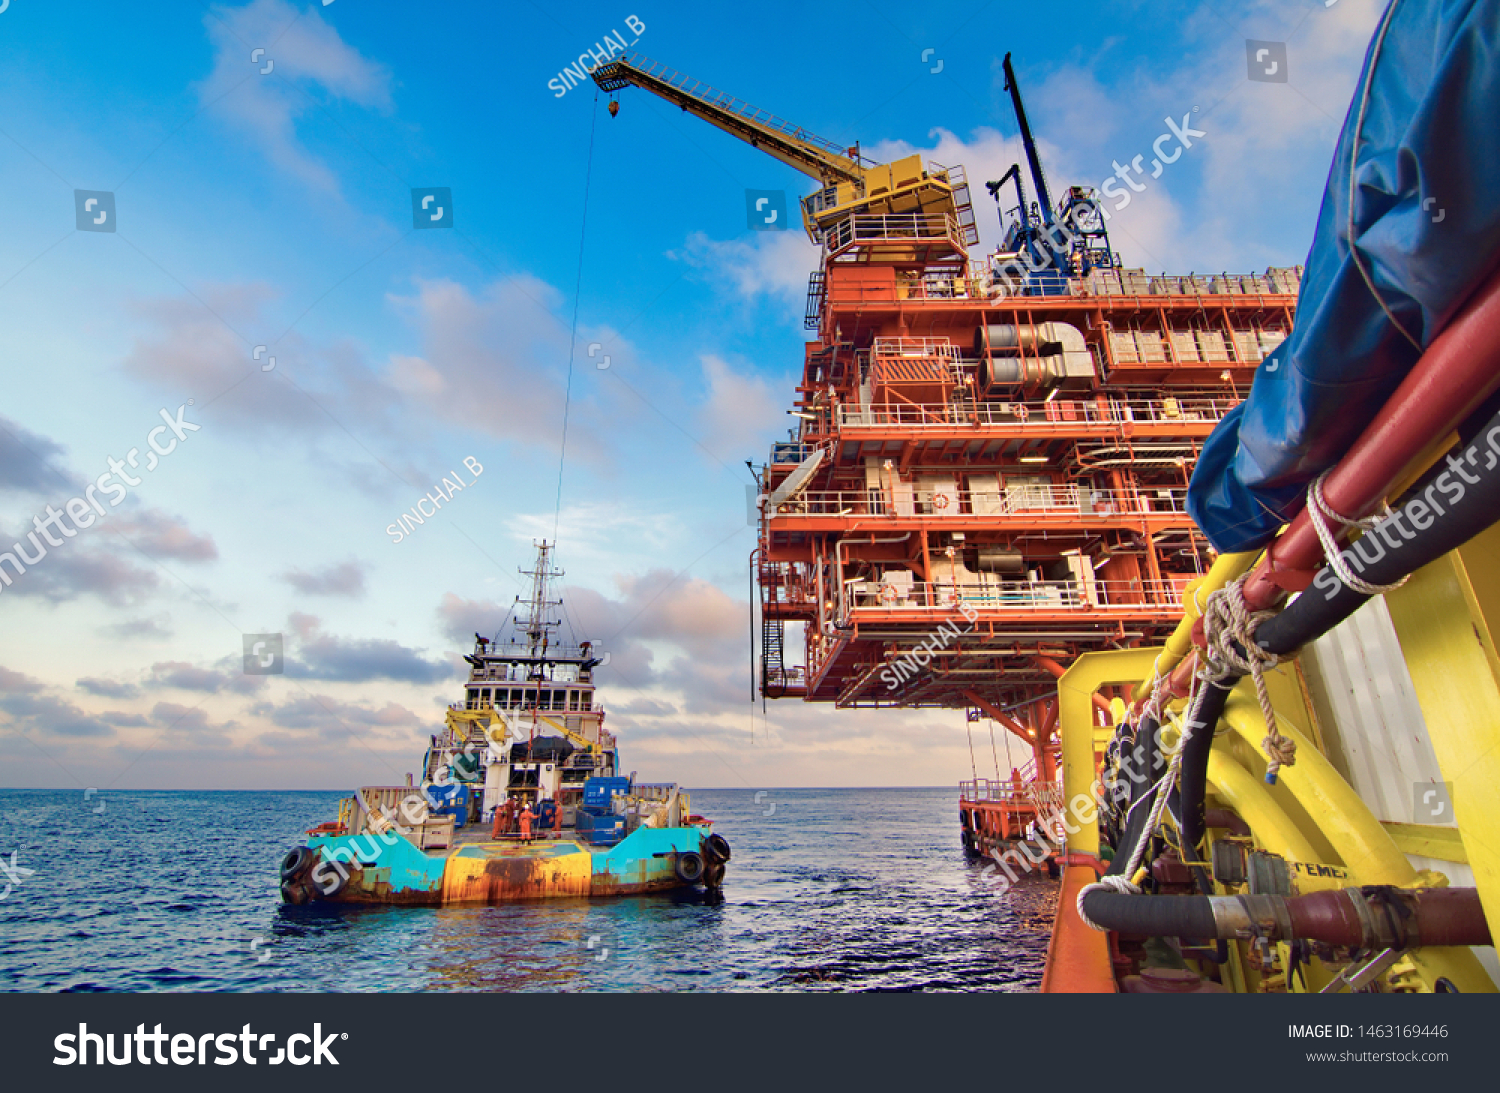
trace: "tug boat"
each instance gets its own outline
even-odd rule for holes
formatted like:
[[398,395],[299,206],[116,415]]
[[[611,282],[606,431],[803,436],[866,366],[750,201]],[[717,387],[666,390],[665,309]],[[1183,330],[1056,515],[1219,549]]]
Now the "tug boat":
[[490,904],[540,898],[627,894],[697,886],[718,890],[731,852],[727,841],[691,810],[690,794],[676,783],[645,784],[620,774],[617,739],[604,728],[605,710],[598,704],[593,673],[609,656],[596,656],[589,641],[568,645],[556,639],[560,621],[547,616],[562,606],[549,590],[562,571],[552,565],[553,544],[540,543],[530,591],[493,641],[476,634],[464,700],[448,707],[443,732],[431,735],[418,785],[362,787],[340,802],[338,818],[308,830],[308,841],[288,851],[280,864],[281,892],[285,903],[335,902],[419,905]]

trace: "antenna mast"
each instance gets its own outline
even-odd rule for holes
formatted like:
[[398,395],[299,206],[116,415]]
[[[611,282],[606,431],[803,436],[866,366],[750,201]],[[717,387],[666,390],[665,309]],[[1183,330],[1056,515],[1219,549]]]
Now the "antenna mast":
[[525,614],[516,620],[517,630],[526,634],[529,655],[533,657],[544,656],[549,646],[552,629],[561,624],[561,620],[549,617],[553,609],[561,607],[561,600],[548,599],[550,583],[564,575],[564,571],[550,563],[554,546],[543,540],[538,545],[538,554],[533,571],[518,570],[523,575],[532,577],[532,589],[530,597],[524,604]]

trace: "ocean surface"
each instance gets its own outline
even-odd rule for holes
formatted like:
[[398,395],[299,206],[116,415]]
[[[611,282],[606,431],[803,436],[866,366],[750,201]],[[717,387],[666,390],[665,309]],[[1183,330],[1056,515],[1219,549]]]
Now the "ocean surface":
[[1057,886],[1044,876],[1027,877],[1004,893],[960,853],[956,789],[694,790],[692,808],[710,818],[734,848],[721,898],[697,890],[643,896],[442,909],[286,907],[278,894],[277,863],[306,828],[335,816],[339,792],[106,791],[86,801],[81,791],[0,790],[0,991],[1032,991],[1040,981]]

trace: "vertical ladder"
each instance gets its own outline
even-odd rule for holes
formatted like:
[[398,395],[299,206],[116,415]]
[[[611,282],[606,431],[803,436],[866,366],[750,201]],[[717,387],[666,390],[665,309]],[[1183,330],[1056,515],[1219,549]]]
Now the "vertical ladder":
[[763,698],[778,698],[784,695],[786,687],[786,674],[784,662],[784,623],[777,610],[777,575],[773,567],[763,562],[759,571],[761,596],[761,690]]

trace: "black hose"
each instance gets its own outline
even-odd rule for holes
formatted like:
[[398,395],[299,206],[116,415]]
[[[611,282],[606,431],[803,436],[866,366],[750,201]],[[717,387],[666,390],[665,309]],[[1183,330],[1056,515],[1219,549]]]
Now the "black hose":
[[[1355,546],[1344,552],[1357,576],[1372,584],[1391,584],[1469,541],[1496,522],[1500,507],[1500,403],[1495,395],[1459,431],[1465,442],[1457,453],[1438,461],[1405,492],[1395,513],[1366,533]],[[1275,655],[1285,657],[1344,621],[1372,597],[1346,586],[1327,565],[1316,574],[1310,587],[1278,614],[1260,624],[1255,633],[1256,645]],[[1196,734],[1185,747],[1181,772],[1183,852],[1196,853],[1205,833],[1203,813],[1208,756],[1213,732]],[[1230,690],[1242,677],[1234,676],[1204,687],[1199,719],[1216,725]],[[1429,521],[1419,529],[1415,520]]]
[[1201,847],[1206,831],[1205,807],[1207,770],[1214,734],[1225,707],[1233,681],[1222,684],[1203,683],[1193,706],[1188,713],[1188,724],[1193,726],[1193,733],[1182,747],[1182,759],[1180,769],[1180,828],[1182,836],[1182,853],[1191,860],[1201,860]]
[[1202,896],[1173,896],[1155,895],[1148,898],[1102,890],[1088,892],[1083,899],[1083,910],[1089,920],[1123,934],[1148,937],[1176,937],[1190,939],[1215,940],[1218,933],[1210,901]]
[[[1155,781],[1146,767],[1147,761],[1159,757],[1159,724],[1155,719],[1147,717],[1136,726],[1135,737],[1129,749],[1128,763],[1122,758],[1121,769],[1131,781],[1130,802],[1123,833],[1115,849],[1116,853],[1105,875],[1121,875],[1128,864],[1132,849],[1143,835],[1145,826],[1151,810],[1145,799],[1145,793]],[[1159,764],[1152,762],[1152,769]]]

